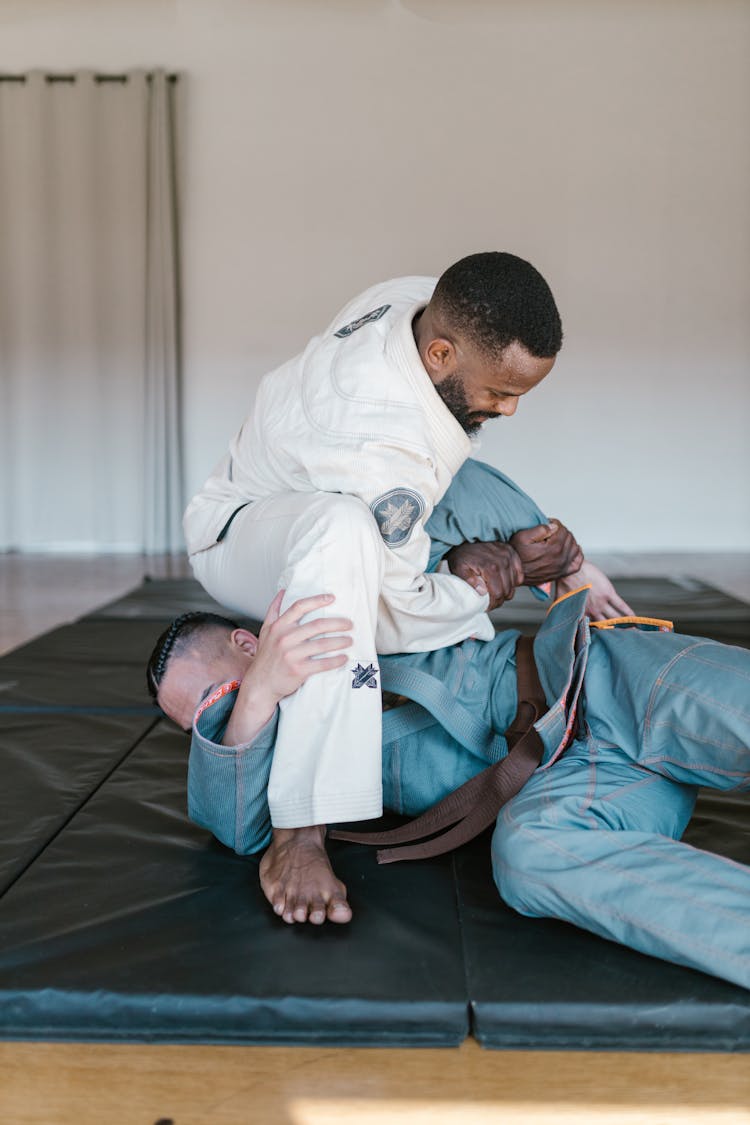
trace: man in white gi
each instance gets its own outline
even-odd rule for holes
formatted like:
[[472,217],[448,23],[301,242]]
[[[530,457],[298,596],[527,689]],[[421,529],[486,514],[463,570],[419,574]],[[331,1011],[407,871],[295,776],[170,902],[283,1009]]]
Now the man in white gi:
[[[279,588],[285,591],[274,612],[322,591],[333,595],[328,612],[351,622],[351,660],[326,655],[337,647],[332,636],[318,655],[331,674],[314,678],[283,700],[268,795],[274,829],[284,830],[284,857],[310,838],[310,831],[289,836],[288,829],[316,829],[318,856],[305,858],[317,896],[331,899],[332,876],[318,828],[332,821],[373,819],[382,812],[381,712],[376,653],[430,651],[471,637],[492,638],[488,591],[474,575],[474,585],[451,573],[426,573],[430,540],[423,526],[472,448],[470,438],[488,418],[514,414],[520,397],[539,384],[550,371],[563,340],[559,315],[547,283],[530,264],[508,253],[476,254],[455,264],[438,280],[411,276],[376,286],[351,302],[303,352],[262,380],[253,413],[246,419],[225,456],[186,510],[184,528],[194,574],[220,603],[246,615],[262,619]],[[524,579],[522,562],[510,546],[499,557],[501,592],[506,599]],[[610,586],[601,593],[611,612],[627,611]],[[348,921],[349,909],[340,903],[328,913],[332,920]],[[549,537],[568,535],[563,527],[550,525]]]

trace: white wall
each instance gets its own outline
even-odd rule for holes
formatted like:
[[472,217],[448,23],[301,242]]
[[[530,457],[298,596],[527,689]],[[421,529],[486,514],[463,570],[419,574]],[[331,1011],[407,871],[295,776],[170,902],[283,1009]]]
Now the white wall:
[[750,2],[740,0],[106,0],[0,0],[0,71],[164,65],[184,74],[184,264],[186,492],[198,486],[250,405],[261,373],[303,346],[349,296],[377,280],[403,273],[437,273],[460,256],[480,249],[505,248],[529,257],[549,279],[563,314],[567,342],[551,378],[521,406],[517,418],[488,425],[482,453],[523,483],[549,512],[561,516],[588,548],[750,549],[750,144]]

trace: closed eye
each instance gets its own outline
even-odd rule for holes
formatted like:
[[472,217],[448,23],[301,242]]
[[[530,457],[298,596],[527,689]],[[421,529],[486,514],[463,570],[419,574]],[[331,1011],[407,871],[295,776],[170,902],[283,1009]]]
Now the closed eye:
[[[218,683],[210,684],[201,695],[196,706],[196,710],[200,705],[218,685]],[[184,732],[190,734],[192,731],[192,726],[184,728]]]

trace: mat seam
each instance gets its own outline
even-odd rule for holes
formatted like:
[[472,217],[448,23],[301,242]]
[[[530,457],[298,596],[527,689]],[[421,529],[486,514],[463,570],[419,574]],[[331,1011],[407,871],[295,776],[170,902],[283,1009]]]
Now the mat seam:
[[473,1003],[469,986],[469,977],[467,961],[467,952],[463,927],[458,871],[455,850],[451,854],[451,862],[454,890],[454,896],[458,926],[462,972],[464,981],[466,998],[467,1028],[464,1041],[472,1037],[476,1042],[480,1042],[474,1032],[474,1016]]
[[46,840],[0,893],[0,902],[15,885],[35,864],[44,854],[48,848],[86,806],[92,798],[150,734],[161,719],[157,715],[144,731],[101,778],[92,790],[88,792],[53,833]]

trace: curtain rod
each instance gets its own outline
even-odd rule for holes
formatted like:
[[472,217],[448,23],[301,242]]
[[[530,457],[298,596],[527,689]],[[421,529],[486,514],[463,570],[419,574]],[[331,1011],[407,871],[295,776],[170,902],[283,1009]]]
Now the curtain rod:
[[[95,83],[117,83],[126,84],[129,78],[129,74],[94,74]],[[78,77],[74,74],[45,74],[46,83],[74,83]],[[24,83],[28,80],[26,75],[0,74],[0,82],[7,82]],[[174,83],[178,80],[179,75],[169,73],[166,77],[169,82]],[[150,82],[152,75],[148,72],[146,77]]]

